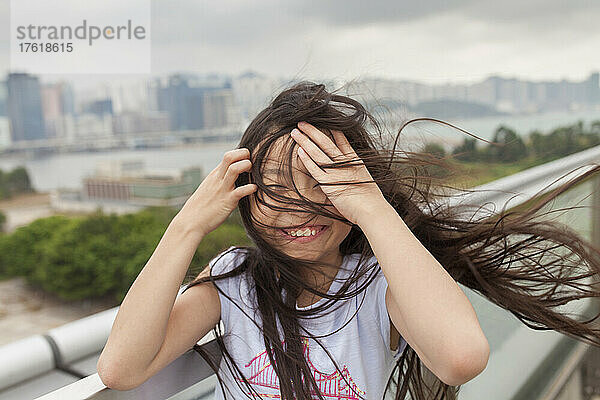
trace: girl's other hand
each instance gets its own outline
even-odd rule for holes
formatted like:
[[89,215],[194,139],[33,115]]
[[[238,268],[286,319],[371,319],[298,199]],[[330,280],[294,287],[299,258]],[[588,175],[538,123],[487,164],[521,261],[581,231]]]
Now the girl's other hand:
[[[373,179],[364,162],[354,150],[342,131],[332,130],[333,141],[319,129],[306,122],[298,122],[298,128],[291,131],[291,136],[299,146],[297,153],[300,159],[308,171],[319,184],[338,183],[346,183],[341,185],[320,185],[322,190],[333,205],[347,220],[354,224],[361,225],[361,220],[371,220],[369,214],[380,211],[390,206],[377,184]],[[350,162],[343,167],[322,169],[319,164],[332,164],[333,160]]]
[[221,225],[237,206],[240,199],[255,192],[257,188],[257,184],[247,184],[236,188],[235,183],[240,173],[251,169],[250,152],[246,147],[227,151],[219,165],[209,173],[174,218],[188,230],[198,234],[203,237]]

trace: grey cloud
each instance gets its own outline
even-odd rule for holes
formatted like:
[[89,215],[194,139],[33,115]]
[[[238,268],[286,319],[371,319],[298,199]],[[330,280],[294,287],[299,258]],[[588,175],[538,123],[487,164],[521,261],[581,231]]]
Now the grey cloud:
[[9,0],[0,0],[0,81],[4,80],[3,72],[9,68],[10,37],[10,23],[10,19]]
[[292,2],[291,11],[310,18],[314,18],[326,23],[336,25],[359,25],[376,22],[381,23],[394,23],[417,19],[453,10],[460,9],[473,4],[477,0],[431,0],[427,1],[375,0],[348,0],[336,2],[332,1],[307,1],[300,0]]
[[0,51],[8,50],[10,35],[10,8],[9,6],[10,4],[9,0],[0,0]]
[[399,23],[452,12],[463,15],[465,20],[476,21],[476,20],[513,27],[520,27],[525,30],[533,28],[540,31],[564,28],[579,31],[597,32],[597,17],[600,13],[600,2],[595,0],[568,1],[560,0],[478,0],[433,0],[425,1],[347,0],[343,2],[321,1],[298,1],[293,3],[293,10],[303,15],[318,19],[326,23],[336,25],[360,25],[368,23]]
[[259,41],[275,36],[285,36],[293,33],[292,29],[299,29],[302,16],[289,11],[285,2],[266,1],[241,3],[230,0],[224,0],[213,3],[184,0],[166,2],[161,0],[153,0],[152,7],[152,41],[158,44],[176,41],[203,44],[229,46],[244,46],[251,41]]
[[600,1],[529,0],[524,2],[520,0],[431,0],[427,1],[373,0],[316,1],[298,0],[264,0],[255,2],[228,0],[213,2],[189,0],[177,0],[169,1],[153,0],[153,41],[157,44],[167,44],[174,41],[200,43],[217,46],[245,47],[257,41],[271,41],[273,37],[290,37],[309,33],[318,25],[334,32],[340,27],[357,26],[374,23],[381,24],[395,24],[417,20],[451,12],[463,16],[464,21],[480,21],[489,23],[500,29],[512,29],[542,32],[555,29],[567,29],[572,31],[596,33],[597,23],[592,17],[600,14]]
[[382,23],[412,20],[449,10],[461,8],[474,2],[476,0],[437,0],[432,2],[373,0],[317,1],[295,0],[281,1],[267,0],[252,2],[239,2],[232,0],[223,0],[218,3],[211,3],[186,0],[169,1],[153,0],[153,39],[159,42],[163,40],[200,41],[217,45],[237,45],[263,39],[270,36],[286,36],[308,31],[316,25],[330,25],[333,30],[338,26],[359,25],[375,22]]
[[589,15],[591,21],[600,11],[600,2],[593,0],[570,1],[556,0],[529,0],[524,2],[519,0],[489,1],[474,2],[470,7],[463,8],[465,15],[484,20],[505,21],[517,21],[526,23],[534,21],[545,21],[549,23],[559,20],[565,25],[571,25],[570,16],[584,13]]
[[[569,53],[558,45],[571,42],[582,43],[582,51],[587,51],[586,43],[599,34],[594,16],[600,15],[600,0],[565,0],[425,0],[421,1],[395,0],[346,0],[342,1],[276,0],[251,1],[247,0],[151,0],[152,4],[152,34],[153,60],[160,70],[176,70],[191,67],[233,70],[257,67],[268,74],[289,69],[306,61],[317,70],[325,68],[310,58],[313,51],[332,65],[355,65],[347,68],[360,68],[371,61],[362,62],[354,54],[370,47],[364,43],[342,43],[352,29],[369,24],[394,32],[412,22],[409,29],[416,38],[412,41],[394,41],[373,43],[373,54],[379,54],[377,62],[397,62],[395,58],[377,50],[384,50],[391,54],[400,51],[411,53],[413,44],[437,48],[444,44],[443,53],[420,51],[414,54],[413,61],[424,65],[437,64],[441,60],[452,60],[456,55],[471,57],[474,72],[478,64],[481,71],[499,68],[476,50],[485,47],[506,49],[506,59],[537,64],[556,53]],[[8,0],[0,0],[0,66],[4,68],[8,47],[8,35],[1,33],[8,24]],[[449,72],[427,72],[431,75],[453,74],[446,63]],[[452,18],[432,18],[449,14]],[[462,71],[462,66],[454,66],[455,71]],[[411,72],[415,76],[420,74],[419,69]],[[536,54],[528,49],[540,50]],[[570,67],[575,72],[577,64]]]

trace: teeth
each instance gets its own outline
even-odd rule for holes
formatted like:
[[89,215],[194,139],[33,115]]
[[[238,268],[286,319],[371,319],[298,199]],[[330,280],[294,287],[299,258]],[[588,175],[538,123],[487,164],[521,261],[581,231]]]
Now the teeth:
[[305,230],[292,231],[288,232],[291,236],[297,237],[302,236],[307,236],[316,235],[317,231],[318,230],[306,228]]

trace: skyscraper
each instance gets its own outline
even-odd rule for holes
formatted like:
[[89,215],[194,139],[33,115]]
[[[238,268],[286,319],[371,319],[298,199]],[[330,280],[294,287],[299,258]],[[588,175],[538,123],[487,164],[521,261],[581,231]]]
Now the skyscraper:
[[46,138],[42,108],[41,93],[39,79],[35,76],[24,73],[12,73],[8,75],[7,85],[8,93],[8,114],[11,125],[12,141],[16,141],[42,139]]
[[600,104],[600,72],[595,72],[590,75],[587,81],[588,91],[588,99],[591,104]]
[[6,82],[2,81],[1,83],[0,81],[0,117],[6,117],[7,115],[7,95]]
[[171,130],[178,130],[199,129],[203,128],[203,116],[204,92],[203,88],[195,84],[195,77],[188,74],[176,74],[168,77],[167,81],[165,85],[160,85],[157,92],[159,110],[168,112],[170,117],[171,125]]
[[215,77],[210,76],[203,80],[193,74],[174,74],[163,81],[159,79],[154,82],[152,89],[156,96],[156,106],[158,110],[168,112],[172,130],[192,130],[225,126],[228,122],[228,113],[233,101],[233,96],[230,82],[220,80]]

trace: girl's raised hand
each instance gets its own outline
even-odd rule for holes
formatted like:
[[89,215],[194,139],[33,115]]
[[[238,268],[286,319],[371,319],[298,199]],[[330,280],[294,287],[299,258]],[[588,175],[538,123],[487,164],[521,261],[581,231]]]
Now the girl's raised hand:
[[[292,137],[300,147],[298,151],[298,156],[308,171],[318,183],[348,183],[344,185],[321,185],[320,187],[338,211],[349,221],[354,224],[360,225],[360,219],[367,214],[376,210],[383,205],[389,205],[378,186],[374,181],[364,163],[358,156],[342,132],[334,130],[332,131],[335,143],[326,135],[314,126],[306,122],[299,122],[297,128],[290,133]],[[329,164],[342,161],[351,161],[350,165],[333,168],[321,169],[319,164]]]
[[189,230],[196,232],[202,237],[214,230],[226,219],[237,206],[240,199],[255,192],[257,188],[257,184],[247,184],[236,188],[235,183],[240,173],[251,169],[250,152],[246,147],[227,151],[219,165],[209,173],[195,191],[186,202],[175,218]]

